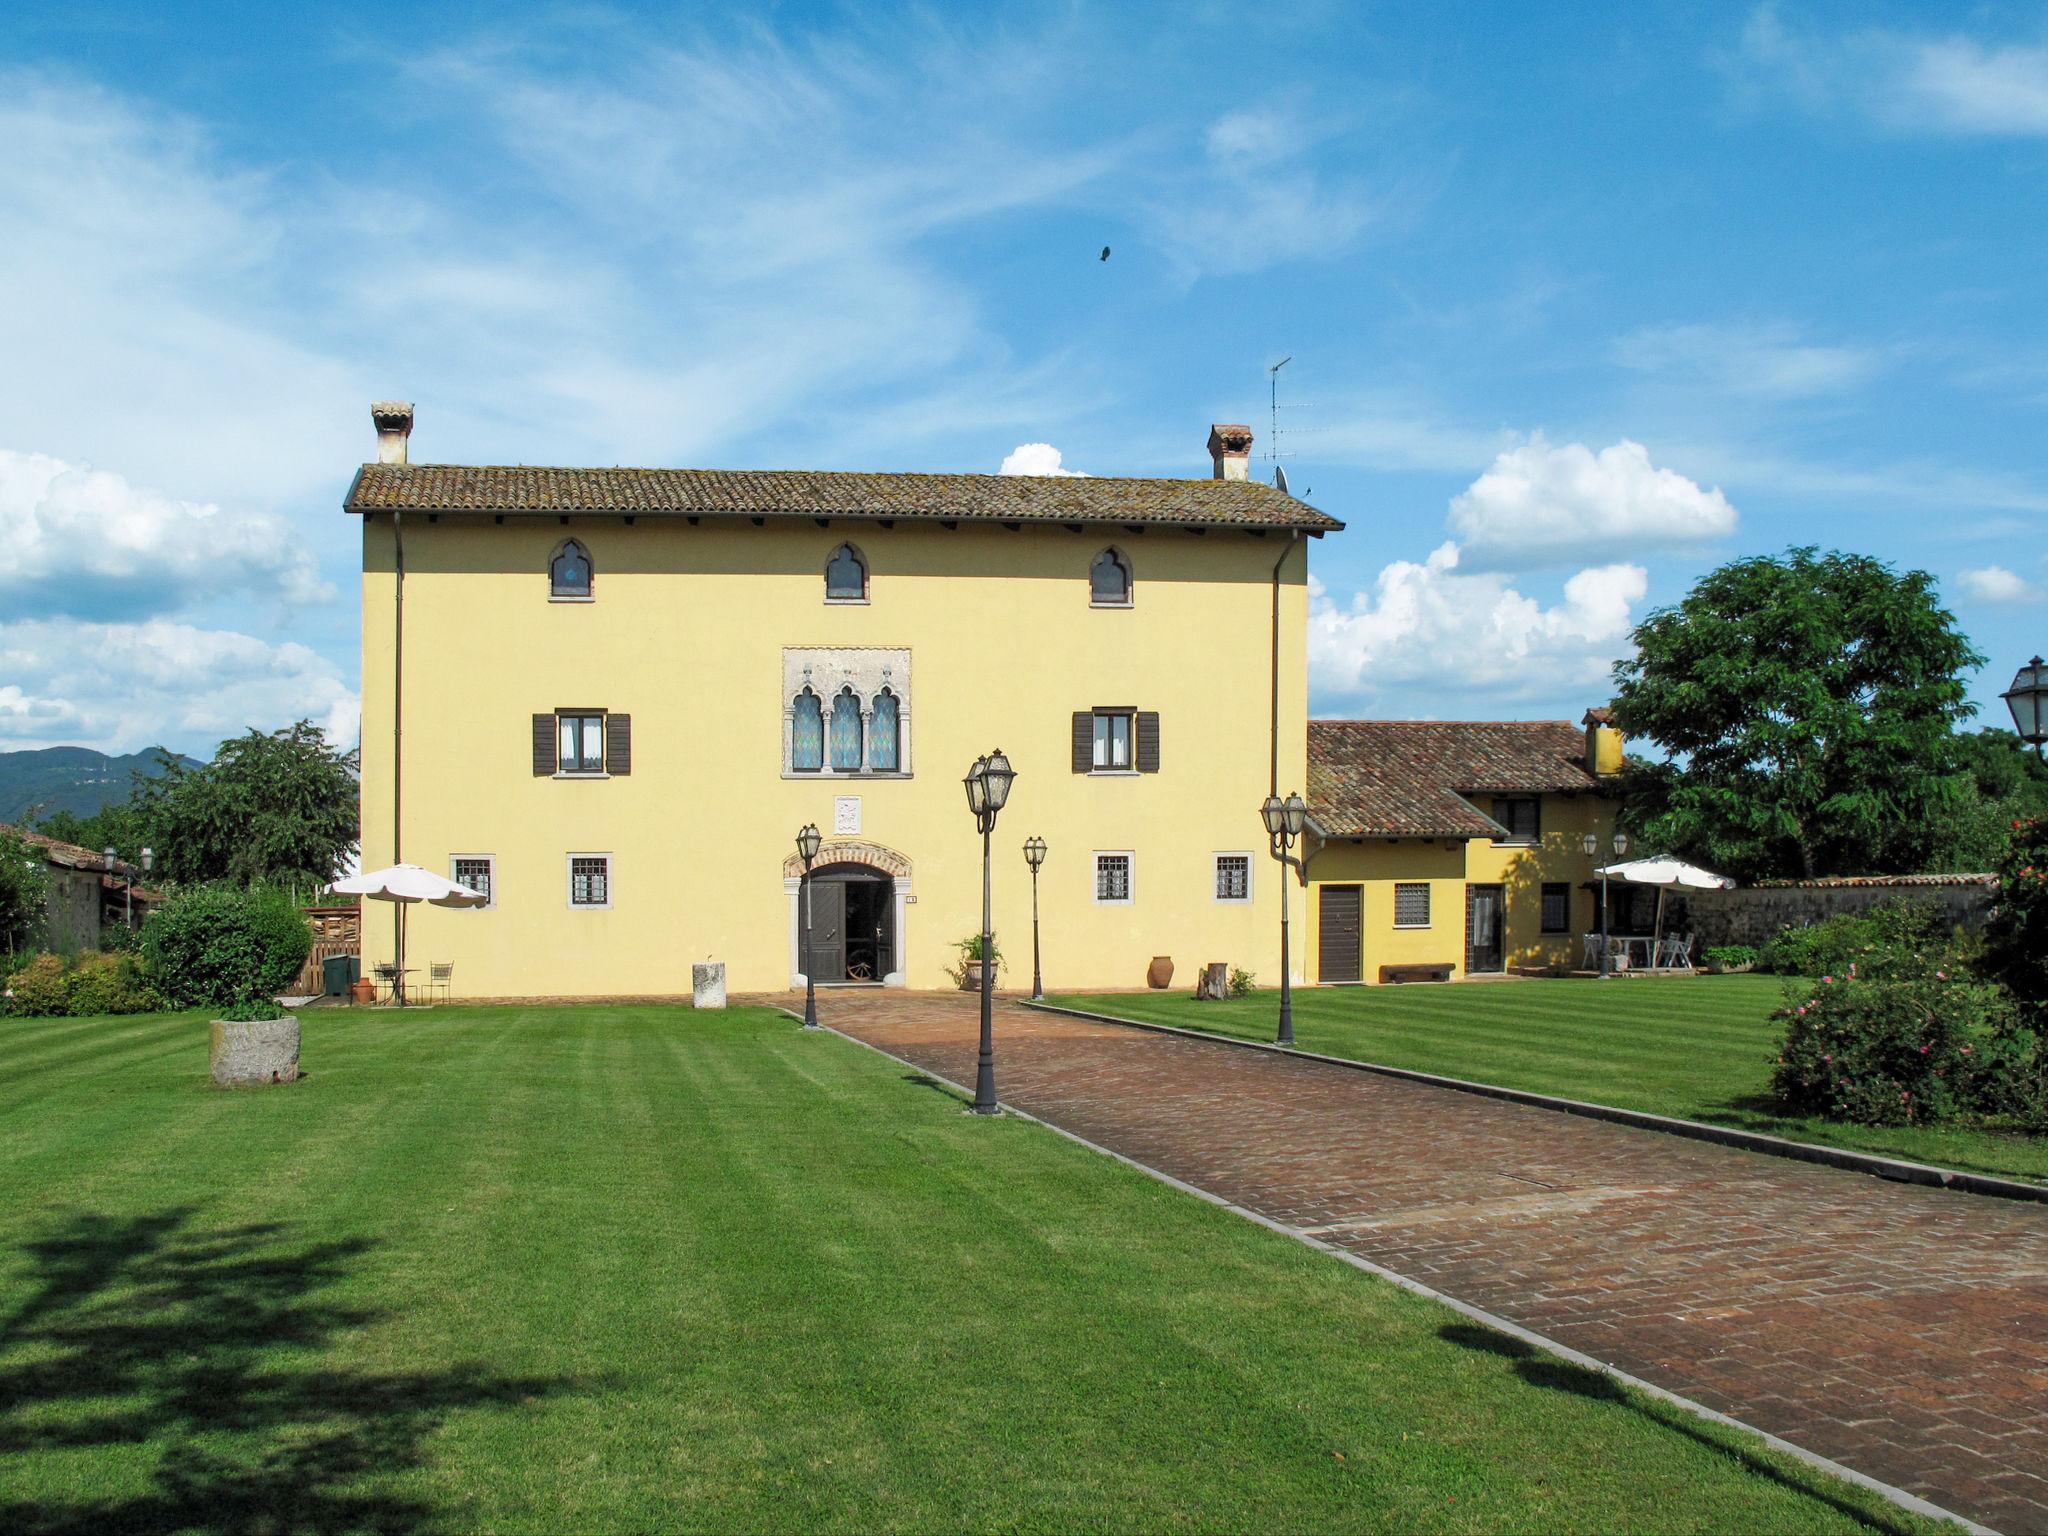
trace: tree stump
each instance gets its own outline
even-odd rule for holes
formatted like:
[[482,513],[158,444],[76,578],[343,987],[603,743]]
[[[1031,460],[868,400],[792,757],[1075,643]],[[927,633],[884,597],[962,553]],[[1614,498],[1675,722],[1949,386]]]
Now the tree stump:
[[1228,962],[1211,962],[1204,965],[1198,976],[1196,991],[1196,1000],[1224,1000],[1228,994]]
[[726,969],[723,961],[693,964],[693,1006],[698,1009],[722,1009],[726,1007]]
[[213,1081],[222,1088],[294,1082],[299,1075],[300,1023],[294,1016],[268,1020],[236,1022],[213,1020],[210,1027],[210,1059]]

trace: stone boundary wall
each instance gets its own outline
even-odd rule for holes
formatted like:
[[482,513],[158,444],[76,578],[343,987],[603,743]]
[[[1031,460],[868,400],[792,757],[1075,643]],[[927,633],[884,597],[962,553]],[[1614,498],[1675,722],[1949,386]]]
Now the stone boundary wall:
[[1787,927],[1807,926],[1841,913],[1857,913],[1893,898],[1940,904],[1952,924],[1974,931],[1982,929],[1996,892],[1995,877],[1989,874],[1959,874],[1836,878],[1807,881],[1765,882],[1728,891],[1687,891],[1685,895],[1696,940],[1695,956],[1708,947],[1730,944],[1761,946]]

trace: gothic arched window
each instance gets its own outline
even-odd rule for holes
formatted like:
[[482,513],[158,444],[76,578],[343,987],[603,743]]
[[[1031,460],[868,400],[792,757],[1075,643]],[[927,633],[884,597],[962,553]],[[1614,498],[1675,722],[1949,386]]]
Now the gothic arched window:
[[1090,567],[1091,604],[1102,606],[1129,606],[1132,600],[1132,579],[1129,565],[1120,552],[1111,547],[1099,553]]
[[556,551],[550,563],[551,596],[586,598],[592,596],[592,568],[588,553],[578,541],[571,539],[563,543]]
[[877,772],[897,772],[900,767],[899,740],[899,701],[893,691],[885,687],[873,699],[869,728],[869,768]]
[[823,768],[824,740],[822,701],[807,685],[793,700],[791,734],[791,766],[794,771],[818,771]]
[[845,687],[836,697],[831,714],[830,751],[831,768],[836,772],[859,772],[862,766],[862,725],[859,701],[851,687]]
[[868,570],[863,556],[850,543],[839,546],[828,560],[825,568],[826,596],[828,601],[861,601],[867,598]]

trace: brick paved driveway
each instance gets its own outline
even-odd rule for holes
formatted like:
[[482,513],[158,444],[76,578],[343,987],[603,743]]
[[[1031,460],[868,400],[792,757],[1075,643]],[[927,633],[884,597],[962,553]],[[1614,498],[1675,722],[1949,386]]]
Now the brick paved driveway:
[[[2048,1207],[1926,1189],[1235,1047],[1034,1013],[1008,1003],[998,1005],[998,1083],[1003,1100],[1090,1140],[2007,1533],[2048,1532]],[[823,1021],[959,1083],[972,1084],[977,1013],[970,997],[861,991],[821,994]]]

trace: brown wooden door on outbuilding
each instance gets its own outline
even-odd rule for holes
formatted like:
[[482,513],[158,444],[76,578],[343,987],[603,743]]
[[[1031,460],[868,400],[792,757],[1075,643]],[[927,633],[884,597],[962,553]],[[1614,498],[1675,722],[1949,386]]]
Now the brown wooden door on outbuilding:
[[1318,981],[1322,983],[1359,982],[1362,976],[1362,887],[1358,885],[1324,885],[1319,888],[1318,933]]

